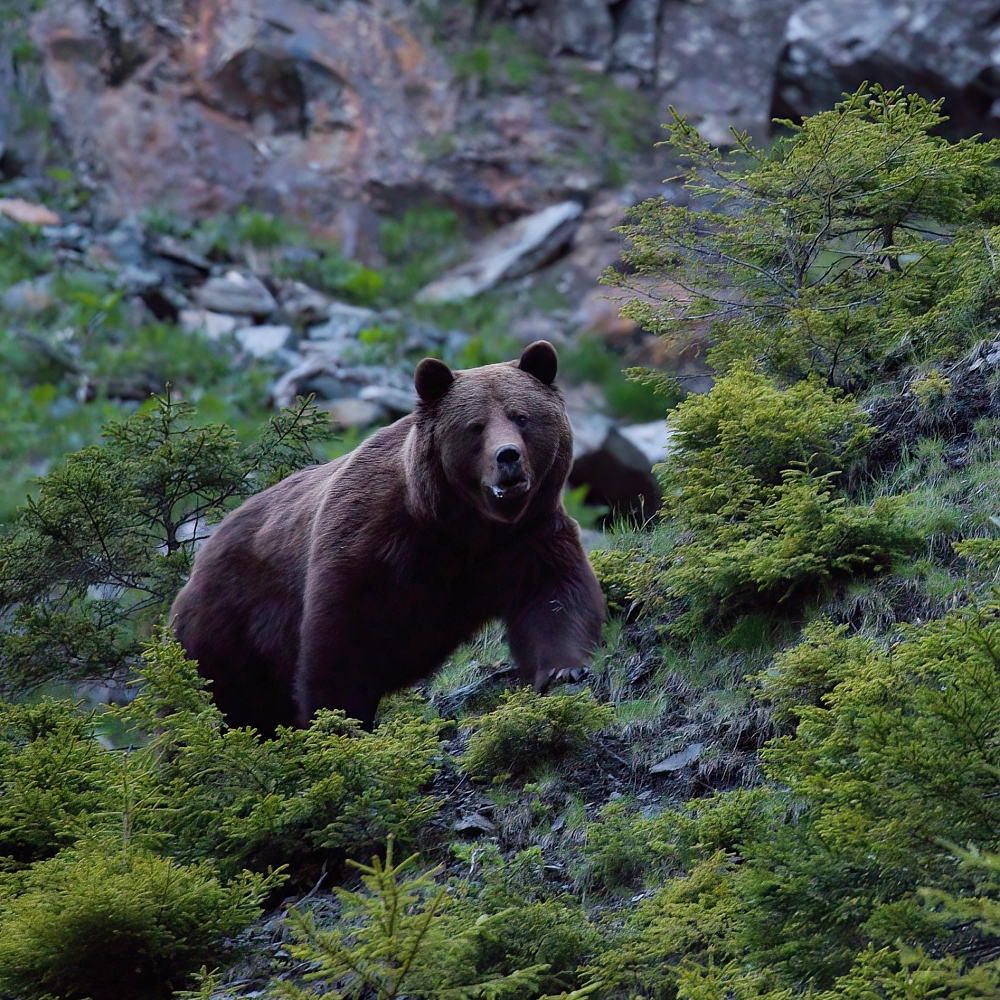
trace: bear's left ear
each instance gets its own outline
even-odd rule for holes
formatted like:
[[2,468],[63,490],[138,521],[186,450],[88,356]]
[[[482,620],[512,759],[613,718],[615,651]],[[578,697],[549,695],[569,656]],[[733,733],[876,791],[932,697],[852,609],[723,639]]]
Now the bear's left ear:
[[523,351],[518,363],[517,367],[535,377],[544,384],[549,385],[553,382],[556,376],[558,367],[557,353],[552,344],[541,339],[529,345]]
[[420,400],[426,403],[434,403],[441,399],[447,392],[454,380],[454,375],[450,368],[442,361],[432,358],[425,358],[418,365],[414,374],[414,384]]

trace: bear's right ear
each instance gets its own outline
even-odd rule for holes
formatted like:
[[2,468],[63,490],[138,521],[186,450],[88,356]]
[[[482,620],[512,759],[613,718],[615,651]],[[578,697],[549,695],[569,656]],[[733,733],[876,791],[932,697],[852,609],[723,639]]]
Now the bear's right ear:
[[432,358],[425,358],[418,364],[414,376],[414,384],[420,400],[426,403],[434,403],[441,399],[447,392],[454,380],[454,375],[450,368],[442,361]]
[[546,385],[551,385],[557,375],[558,363],[557,354],[551,343],[541,340],[528,345],[524,350],[518,362],[518,368],[530,374]]

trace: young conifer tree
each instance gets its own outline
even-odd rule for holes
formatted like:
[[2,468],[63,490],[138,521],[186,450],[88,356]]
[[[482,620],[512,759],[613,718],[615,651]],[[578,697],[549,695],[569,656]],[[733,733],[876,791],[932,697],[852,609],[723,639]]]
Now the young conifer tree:
[[604,280],[637,293],[622,312],[670,339],[709,340],[711,364],[721,373],[739,360],[755,360],[766,373],[793,380],[815,373],[830,384],[857,390],[887,367],[919,359],[928,347],[965,348],[994,317],[1000,231],[990,228],[1000,220],[1000,179],[993,165],[1000,155],[1000,141],[980,142],[976,136],[953,144],[933,133],[944,120],[942,102],[876,87],[863,87],[830,110],[796,123],[780,122],[790,133],[767,148],[755,146],[746,134],[734,134],[734,149],[724,155],[675,112],[666,144],[688,164],[683,174],[693,198],[690,208],[656,197],[633,208],[621,230],[626,239],[625,274],[609,269]]
[[168,390],[128,418],[106,425],[103,443],[70,455],[40,482],[38,497],[29,499],[18,520],[0,540],[0,695],[9,695],[54,680],[113,677],[139,662],[142,642],[164,613],[188,574],[197,544],[213,524],[244,499],[315,460],[312,445],[327,432],[327,417],[304,402],[271,418],[255,442],[244,446],[225,424],[198,424],[192,405],[172,398]]

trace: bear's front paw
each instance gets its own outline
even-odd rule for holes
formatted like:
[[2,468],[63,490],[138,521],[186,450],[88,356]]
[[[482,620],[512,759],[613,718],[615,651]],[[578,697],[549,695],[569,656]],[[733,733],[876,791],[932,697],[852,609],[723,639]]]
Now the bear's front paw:
[[572,668],[564,668],[557,671],[551,678],[550,683],[576,683],[583,679],[587,672],[587,667],[580,666]]

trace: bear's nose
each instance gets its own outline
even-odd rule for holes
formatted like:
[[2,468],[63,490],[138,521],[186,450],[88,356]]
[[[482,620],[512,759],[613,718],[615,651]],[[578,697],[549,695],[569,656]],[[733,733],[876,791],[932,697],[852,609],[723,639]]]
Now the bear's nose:
[[497,449],[495,456],[497,462],[500,467],[508,469],[512,468],[519,464],[521,457],[521,453],[519,448],[513,445],[504,445]]

